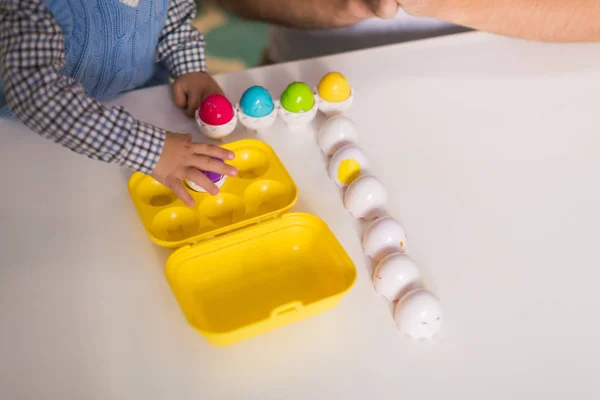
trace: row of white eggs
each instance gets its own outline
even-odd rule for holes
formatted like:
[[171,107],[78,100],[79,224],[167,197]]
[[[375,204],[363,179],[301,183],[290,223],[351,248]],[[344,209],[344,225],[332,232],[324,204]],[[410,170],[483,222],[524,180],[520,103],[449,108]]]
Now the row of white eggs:
[[414,339],[430,339],[440,331],[442,322],[442,308],[439,299],[431,292],[423,288],[422,275],[419,267],[413,259],[406,254],[407,236],[401,224],[396,219],[385,217],[374,221],[366,231],[363,237],[363,248],[366,254],[377,263],[373,276],[373,284],[377,293],[381,295],[391,302],[398,301],[394,314],[395,321],[400,331]]
[[370,172],[370,166],[367,156],[356,144],[358,140],[358,133],[352,121],[344,116],[338,115],[329,119],[320,130],[317,138],[318,146],[324,154],[331,157],[328,168],[329,177],[339,186],[347,188],[344,197],[344,206],[356,219],[374,220],[365,232],[363,239],[363,248],[366,254],[378,264],[374,272],[373,283],[376,291],[391,302],[397,301],[394,317],[400,331],[414,339],[431,339],[441,328],[442,310],[440,301],[434,294],[423,288],[421,273],[417,264],[406,254],[407,236],[403,227],[397,220],[386,216],[385,210],[388,199],[387,192],[382,182]]

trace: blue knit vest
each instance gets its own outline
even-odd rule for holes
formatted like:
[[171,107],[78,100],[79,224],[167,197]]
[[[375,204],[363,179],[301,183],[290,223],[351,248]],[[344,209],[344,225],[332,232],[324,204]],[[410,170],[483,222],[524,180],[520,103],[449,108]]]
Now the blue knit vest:
[[[128,5],[120,0],[44,0],[63,31],[65,38],[65,52],[66,64],[61,72],[80,83],[88,96],[100,100],[107,99],[136,88],[145,87],[168,82],[168,72],[160,65],[156,64],[155,57],[160,32],[165,24],[169,0],[139,0],[137,7]],[[0,79],[0,116],[12,116],[4,98],[2,83]]]

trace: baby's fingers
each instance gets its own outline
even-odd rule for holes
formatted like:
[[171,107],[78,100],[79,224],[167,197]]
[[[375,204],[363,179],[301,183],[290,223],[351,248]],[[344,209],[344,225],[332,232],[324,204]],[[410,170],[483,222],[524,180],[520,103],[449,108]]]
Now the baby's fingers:
[[201,143],[196,143],[198,144],[194,144],[192,149],[194,153],[200,155],[204,155],[225,160],[232,160],[235,158],[235,154],[233,152],[214,145]]
[[193,168],[188,168],[186,172],[186,179],[195,183],[207,191],[210,195],[215,195],[219,193],[219,189],[206,175],[197,169]]
[[224,175],[231,176],[236,176],[238,172],[236,168],[232,166],[228,165],[221,161],[217,159],[210,157],[202,155],[195,155],[191,160],[191,166],[199,169],[203,171],[207,171],[214,172]]
[[200,105],[202,98],[202,94],[197,91],[191,90],[193,91],[188,92],[187,101],[187,105],[186,114],[189,118],[194,117],[195,112],[200,106]]
[[187,94],[186,94],[184,89],[183,88],[180,84],[174,84],[173,87],[173,99],[176,106],[180,108],[186,108],[187,102],[188,104],[187,98]]
[[174,179],[166,184],[185,204],[191,207],[195,204],[194,200],[187,190],[182,182],[178,180]]

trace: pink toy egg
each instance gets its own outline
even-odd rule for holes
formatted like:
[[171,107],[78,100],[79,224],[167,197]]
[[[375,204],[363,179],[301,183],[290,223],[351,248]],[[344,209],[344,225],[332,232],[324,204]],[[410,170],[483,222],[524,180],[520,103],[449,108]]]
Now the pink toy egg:
[[224,96],[220,94],[211,94],[202,103],[199,109],[199,118],[207,124],[215,126],[225,125],[234,118],[234,109],[230,101]]

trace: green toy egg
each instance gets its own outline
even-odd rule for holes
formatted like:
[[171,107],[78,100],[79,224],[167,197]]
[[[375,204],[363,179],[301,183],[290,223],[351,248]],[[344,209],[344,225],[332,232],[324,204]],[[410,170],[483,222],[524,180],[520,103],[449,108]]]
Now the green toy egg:
[[288,111],[295,113],[300,113],[309,111],[313,107],[315,102],[313,93],[308,85],[302,82],[294,82],[289,84],[282,94],[280,99],[281,105],[284,108]]

